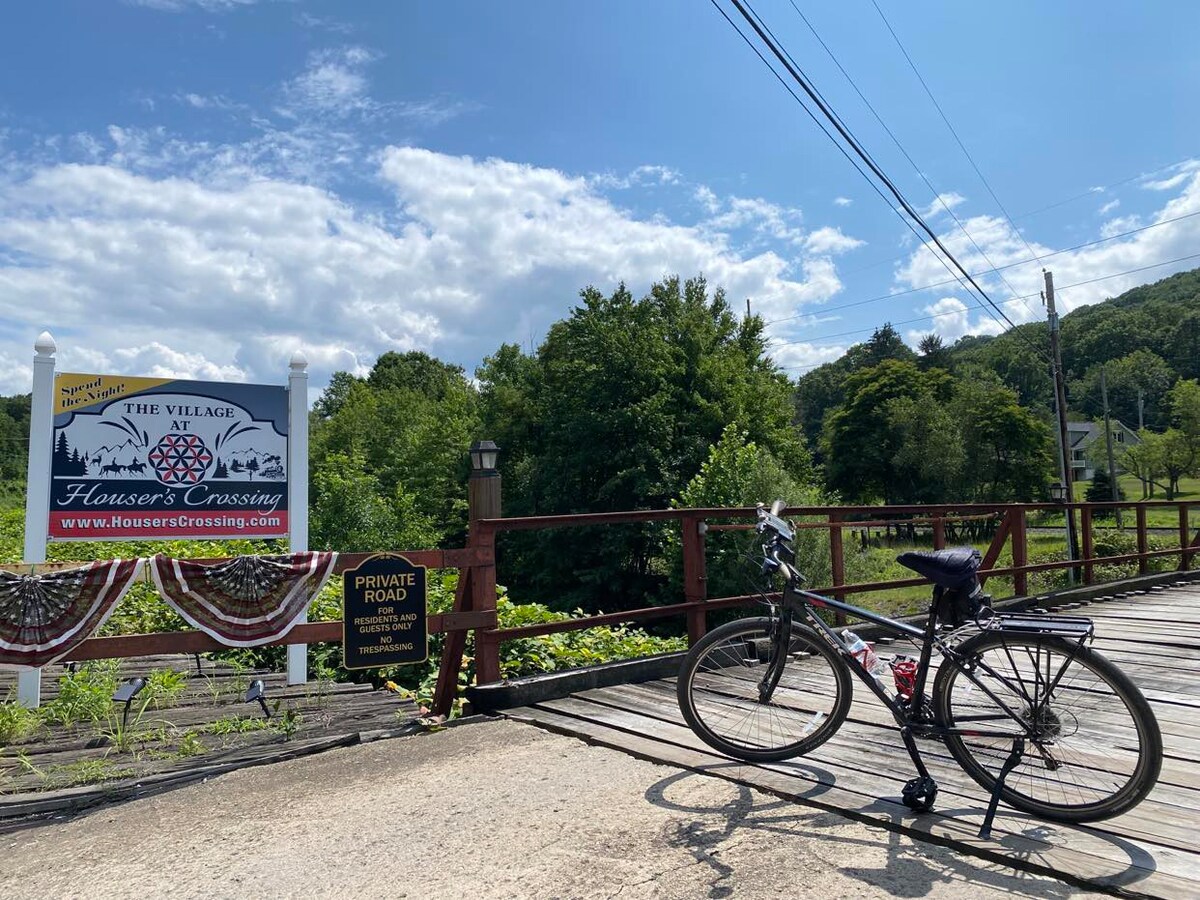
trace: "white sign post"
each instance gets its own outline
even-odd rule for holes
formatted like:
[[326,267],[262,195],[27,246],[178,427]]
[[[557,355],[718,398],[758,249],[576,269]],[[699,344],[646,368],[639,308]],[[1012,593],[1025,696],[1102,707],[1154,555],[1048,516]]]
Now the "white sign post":
[[[289,394],[288,484],[289,550],[294,553],[308,551],[308,495],[309,491],[308,448],[307,358],[298,350],[291,356],[288,386]],[[294,685],[307,683],[308,675],[307,644],[294,644],[287,647],[287,684]],[[300,617],[299,623],[307,622],[307,610]]]
[[[53,431],[54,379],[56,343],[49,332],[42,332],[34,346],[30,431],[28,450],[27,489],[23,558],[26,564],[45,563],[48,534]],[[41,704],[41,668],[19,670],[18,676],[18,702],[33,709]]]

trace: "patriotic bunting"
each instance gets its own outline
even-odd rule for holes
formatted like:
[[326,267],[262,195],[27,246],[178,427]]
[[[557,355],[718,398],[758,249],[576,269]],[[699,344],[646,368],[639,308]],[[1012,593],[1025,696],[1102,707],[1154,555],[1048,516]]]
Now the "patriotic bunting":
[[99,629],[140,573],[143,559],[95,561],[84,566],[37,575],[21,575],[0,571],[0,667],[41,667],[61,658]]
[[215,564],[203,564],[156,555],[151,561],[151,575],[160,595],[190,624],[229,646],[245,647],[262,645],[280,639],[288,633],[331,575],[336,559],[336,553],[321,551],[272,556],[246,556]]

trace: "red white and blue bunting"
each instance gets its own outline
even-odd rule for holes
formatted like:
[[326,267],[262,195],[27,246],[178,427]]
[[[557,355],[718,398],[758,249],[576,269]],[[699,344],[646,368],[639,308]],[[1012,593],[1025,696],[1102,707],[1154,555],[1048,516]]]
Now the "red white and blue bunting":
[[327,581],[334,568],[336,552],[318,551],[272,556],[246,556],[219,563],[205,564],[157,555],[150,560],[152,580],[163,599],[190,624],[228,646],[241,647],[257,646],[279,640],[289,632]]
[[100,628],[141,572],[143,559],[95,561],[83,566],[40,574],[23,575],[0,571],[0,667],[42,667],[63,657]]

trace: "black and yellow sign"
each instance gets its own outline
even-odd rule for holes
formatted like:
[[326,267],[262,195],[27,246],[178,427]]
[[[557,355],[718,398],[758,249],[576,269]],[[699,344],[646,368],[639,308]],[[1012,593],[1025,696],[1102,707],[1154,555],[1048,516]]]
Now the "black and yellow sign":
[[380,554],[369,558],[357,567],[344,572],[343,651],[344,667],[348,669],[370,668],[426,661],[428,654],[427,640],[426,567],[414,565],[402,556]]

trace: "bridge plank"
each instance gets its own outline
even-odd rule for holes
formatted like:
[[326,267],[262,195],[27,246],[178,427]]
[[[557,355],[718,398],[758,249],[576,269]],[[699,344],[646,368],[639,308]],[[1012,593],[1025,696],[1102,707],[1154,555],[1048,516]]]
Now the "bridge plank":
[[[595,689],[508,712],[514,718],[637,755],[755,787],[774,794],[1020,868],[1123,892],[1163,897],[1200,895],[1200,715],[1200,645],[1200,590],[1174,588],[1106,600],[1071,610],[1072,614],[1091,616],[1098,624],[1095,647],[1125,671],[1145,692],[1163,728],[1166,755],[1159,784],[1143,804],[1119,818],[1080,827],[1042,822],[1001,806],[992,842],[979,841],[976,835],[987,797],[959,768],[939,741],[921,741],[922,751],[941,788],[939,810],[917,817],[898,803],[899,787],[913,766],[899,741],[890,714],[856,683],[859,695],[843,728],[821,748],[798,760],[757,765],[730,760],[708,748],[687,728],[677,707],[673,679]],[[792,669],[791,684],[804,691],[804,672]]]

